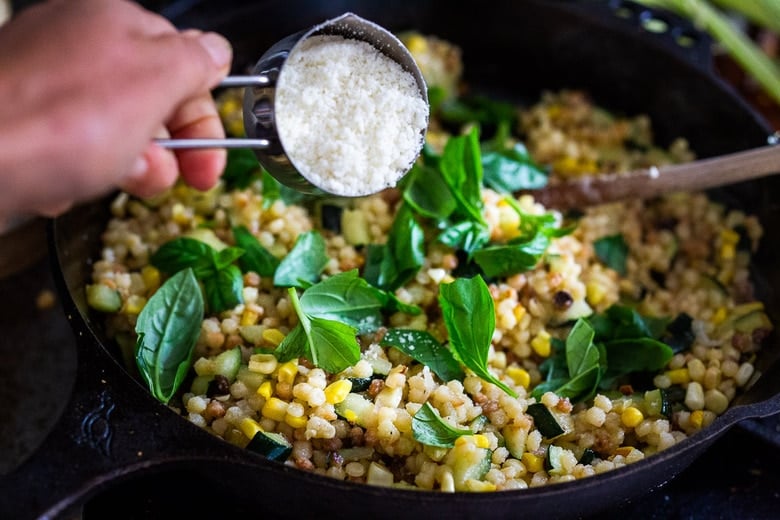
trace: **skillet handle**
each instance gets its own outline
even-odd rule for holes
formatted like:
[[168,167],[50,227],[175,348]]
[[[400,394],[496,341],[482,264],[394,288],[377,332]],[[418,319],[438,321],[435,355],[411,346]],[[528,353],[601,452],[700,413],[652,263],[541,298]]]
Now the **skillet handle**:
[[79,341],[79,367],[72,395],[63,415],[35,453],[14,471],[0,478],[0,518],[24,518],[53,519],[78,517],[78,511],[87,499],[114,481],[168,464],[195,459],[209,459],[209,453],[218,452],[220,460],[230,459],[230,450],[215,450],[213,437],[157,402],[130,379],[102,348],[87,341]]

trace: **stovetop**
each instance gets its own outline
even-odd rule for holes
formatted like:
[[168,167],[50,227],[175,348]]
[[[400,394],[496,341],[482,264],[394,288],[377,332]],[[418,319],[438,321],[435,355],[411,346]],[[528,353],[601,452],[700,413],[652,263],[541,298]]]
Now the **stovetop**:
[[[0,409],[0,476],[8,474],[40,444],[46,434],[54,428],[57,418],[66,405],[65,396],[74,379],[76,367],[75,340],[58,302],[49,308],[42,308],[35,302],[42,291],[55,291],[49,260],[45,256],[23,271],[0,280],[0,399],[4,404]],[[598,516],[607,519],[639,518],[658,519],[780,519],[780,414],[760,421],[747,421],[729,431],[687,469],[662,487]],[[113,486],[92,499],[84,508],[82,518],[141,519],[226,517],[225,502],[217,497],[196,501],[184,499],[178,491],[198,489],[199,481],[185,472],[177,471],[136,478]],[[251,499],[232,500],[231,514],[247,513],[255,516],[262,512],[255,500],[260,490],[239,490],[240,494]]]

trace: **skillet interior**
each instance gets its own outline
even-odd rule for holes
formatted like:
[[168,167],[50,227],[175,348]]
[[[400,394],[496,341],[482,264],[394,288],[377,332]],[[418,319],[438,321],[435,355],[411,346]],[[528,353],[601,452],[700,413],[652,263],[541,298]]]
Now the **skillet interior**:
[[[544,89],[575,87],[590,91],[597,103],[627,114],[646,113],[653,119],[658,141],[664,143],[682,134],[701,157],[764,144],[769,129],[727,86],[713,77],[706,63],[691,63],[701,57],[696,48],[669,53],[672,43],[667,35],[652,35],[638,31],[636,20],[616,17],[605,2],[499,2],[484,10],[437,1],[395,2],[391,5],[364,1],[274,1],[249,5],[239,1],[207,2],[174,2],[161,9],[180,26],[216,30],[228,36],[235,45],[237,72],[243,72],[273,42],[302,28],[349,10],[396,31],[416,29],[445,38],[463,47],[466,80],[476,88],[517,99],[534,99]],[[621,471],[573,483],[519,493],[501,493],[491,497],[479,496],[432,497],[426,493],[358,489],[295,472],[257,471],[262,464],[250,457],[246,466],[212,465],[208,471],[196,465],[193,470],[229,483],[279,484],[275,503],[285,498],[294,500],[303,484],[312,500],[295,502],[287,514],[336,513],[352,516],[365,508],[373,514],[379,499],[385,515],[408,514],[412,503],[417,514],[475,515],[489,506],[496,516],[508,516],[519,504],[529,514],[548,512],[550,500],[558,500],[561,515],[578,516],[594,512],[618,500],[631,498],[665,481],[686,466],[712,439],[704,432],[692,442]],[[100,232],[108,214],[106,203],[81,208],[56,221],[52,237],[64,281],[82,319],[113,354],[117,351],[103,336],[99,322],[90,316],[81,293],[91,268],[86,259],[96,257]],[[715,196],[748,208],[766,223],[776,222],[780,208],[772,198],[780,179],[769,178],[723,190]],[[774,291],[780,285],[775,244],[780,230],[767,225],[763,248],[756,259],[762,299],[768,303],[768,314],[776,324],[780,322]],[[766,378],[747,400],[763,398],[780,392],[780,377]],[[768,345],[758,365],[764,370],[777,367],[778,349]],[[332,506],[326,503],[335,493],[348,492],[351,498]],[[574,492],[588,500],[560,501]],[[129,384],[127,391],[146,392],[138,385]],[[214,451],[223,450],[221,441],[214,440]],[[154,413],[170,413],[162,407]],[[353,503],[346,511],[343,502]]]

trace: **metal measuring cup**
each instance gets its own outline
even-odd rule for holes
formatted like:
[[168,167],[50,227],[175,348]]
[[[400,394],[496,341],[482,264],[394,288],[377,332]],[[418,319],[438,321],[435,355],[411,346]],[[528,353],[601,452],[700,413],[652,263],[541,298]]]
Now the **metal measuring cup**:
[[[428,103],[427,88],[421,72],[406,47],[391,32],[376,24],[351,13],[346,13],[299,32],[291,35],[279,41],[266,51],[256,64],[250,76],[228,76],[220,83],[220,87],[246,87],[243,104],[243,121],[247,138],[209,139],[156,139],[156,143],[168,149],[219,148],[251,148],[264,168],[281,183],[300,192],[310,194],[325,194],[323,190],[301,174],[285,151],[277,131],[275,112],[275,93],[277,83],[287,58],[295,47],[308,37],[322,35],[335,35],[368,43],[401,66],[412,75],[424,101]],[[417,155],[424,145],[425,133],[425,128],[421,132]],[[412,167],[413,162],[408,165],[407,171]]]

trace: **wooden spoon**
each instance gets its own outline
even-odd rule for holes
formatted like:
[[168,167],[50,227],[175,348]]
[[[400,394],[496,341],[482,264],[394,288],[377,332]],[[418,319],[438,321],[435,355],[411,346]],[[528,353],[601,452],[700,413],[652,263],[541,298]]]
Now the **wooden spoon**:
[[698,191],[736,183],[774,174],[780,174],[780,144],[771,144],[766,146],[716,157],[698,160],[687,163],[642,169],[620,174],[603,174],[592,176],[584,176],[569,180],[561,180],[553,179],[545,188],[527,192],[534,196],[535,200],[550,208],[562,210],[578,208],[627,199],[648,199],[667,193],[681,191]]

